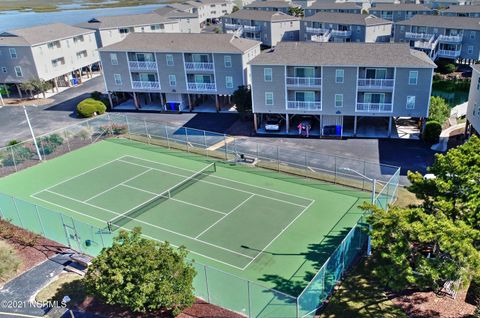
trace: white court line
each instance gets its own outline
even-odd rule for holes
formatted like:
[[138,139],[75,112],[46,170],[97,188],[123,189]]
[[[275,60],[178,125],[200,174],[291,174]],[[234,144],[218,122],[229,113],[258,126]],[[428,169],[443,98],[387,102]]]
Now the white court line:
[[88,199],[83,201],[83,202],[87,202],[99,196],[116,188],[121,185],[124,185],[124,183],[135,179],[140,176],[154,169],[148,169],[144,171],[124,181],[101,192],[93,196]]
[[[187,235],[165,228],[134,218],[129,217],[125,215],[122,216],[126,218],[149,226],[150,226],[169,232],[173,234],[187,238],[216,248],[224,250],[228,252],[242,256],[251,259],[254,258],[244,254],[222,247],[215,244],[211,243],[191,237]],[[73,201],[93,207],[113,214],[117,216],[123,215],[114,211],[104,208],[85,202],[60,194],[50,190],[45,190],[45,191],[65,198]],[[144,204],[143,203],[129,210],[122,214],[126,214]],[[102,221],[105,222],[107,221]]]
[[33,194],[34,195],[57,186],[66,182],[72,180],[85,174],[100,168],[105,166],[116,161],[121,159],[125,157],[127,157],[127,155],[123,155],[125,156],[122,156],[107,162],[101,165],[95,167],[89,170],[83,172],[79,174],[64,180],[57,183],[51,186],[41,190]]
[[315,203],[315,200],[314,200],[299,214],[285,227],[263,248],[248,264],[244,266],[242,270],[245,270],[249,265],[255,261],[257,257],[263,253],[271,244],[287,230],[287,228],[291,226],[305,211],[309,209],[312,204]]
[[229,212],[215,222],[199,234],[195,237],[196,239],[198,238],[205,233],[214,226],[224,219],[243,205],[249,200],[256,195],[253,194],[243,201]]
[[[102,223],[106,223],[106,221],[77,211],[49,201],[44,199],[39,198],[32,194],[31,197],[35,199],[61,208],[72,212],[83,216],[89,218],[99,221]],[[191,250],[187,252],[198,255],[207,259],[209,259],[223,264],[243,271],[243,268],[231,264],[226,262],[222,261],[216,259]],[[142,236],[147,237],[156,241],[161,242],[165,242],[163,241],[144,234],[142,234]],[[119,227],[122,229],[130,232],[131,230],[123,227]],[[173,247],[179,248],[179,246],[172,244],[169,242]]]
[[[191,172],[195,172],[196,171],[184,168],[183,168],[176,166],[158,162],[151,160],[141,158],[129,155],[128,155],[121,157],[129,157],[137,159],[162,165],[168,166],[179,169]],[[226,180],[232,182],[249,186],[265,190],[265,188],[263,187],[234,180],[218,176],[211,176],[215,178]],[[310,202],[313,200],[308,198],[293,194],[287,193],[281,191],[270,189],[268,189],[268,191],[277,193],[292,197],[296,197]],[[124,161],[126,160],[122,160],[120,161]]]
[[[204,180],[202,179],[194,178],[193,179],[198,181],[196,182],[201,182],[228,189],[234,190],[240,192],[246,193],[252,195],[254,195],[265,198],[278,201],[287,204],[298,206],[303,208],[307,207],[304,205],[298,204],[288,201],[283,200],[281,199],[273,198],[263,195],[254,193],[244,190],[231,187]],[[187,176],[168,171],[163,170],[131,162],[123,160],[119,160],[119,161],[139,166],[146,168],[152,168],[152,169],[160,172],[178,176],[187,177],[189,176]],[[313,200],[309,199],[310,203]],[[214,177],[216,176],[211,176]],[[228,180],[230,179],[225,179]]]
[[[205,207],[191,203],[171,197],[168,199],[171,200],[188,205],[196,207],[203,209],[220,214],[224,215],[228,213],[226,213],[213,209]],[[151,194],[156,195],[160,195],[160,193],[157,193],[146,190],[132,186],[131,186],[127,184],[122,184],[122,186],[128,187],[136,190]]]

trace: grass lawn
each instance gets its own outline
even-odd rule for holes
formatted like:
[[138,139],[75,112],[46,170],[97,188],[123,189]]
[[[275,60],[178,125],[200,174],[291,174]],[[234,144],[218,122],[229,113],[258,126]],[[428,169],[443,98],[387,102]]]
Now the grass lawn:
[[80,275],[73,273],[65,273],[58,276],[58,278],[53,281],[39,292],[36,296],[35,299],[37,302],[44,303],[48,301],[62,301],[63,296],[67,295],[75,302],[81,302],[85,298],[85,294],[84,289],[80,281],[82,277]]

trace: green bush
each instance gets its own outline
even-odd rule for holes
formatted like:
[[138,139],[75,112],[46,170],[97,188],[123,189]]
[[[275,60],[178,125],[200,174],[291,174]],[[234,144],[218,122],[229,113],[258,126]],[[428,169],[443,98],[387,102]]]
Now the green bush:
[[77,106],[77,110],[78,114],[82,117],[88,118],[93,116],[96,114],[101,114],[105,113],[106,109],[106,108],[105,104],[101,101],[96,100],[92,98],[87,98],[79,103]]
[[27,147],[21,146],[17,146],[19,147],[12,147],[13,151],[9,151],[6,156],[2,159],[2,165],[5,166],[13,166],[17,164],[19,164],[27,160],[33,159],[35,156],[35,154],[33,150]]
[[64,140],[62,137],[57,134],[52,134],[52,135],[40,138],[39,141],[41,147],[41,151],[42,151],[44,155],[48,155],[54,152],[57,147],[63,144]]
[[101,126],[100,128],[101,134],[107,134],[120,135],[125,134],[128,132],[128,128],[127,125],[117,124],[114,123],[110,125]]
[[450,114],[450,110],[447,104],[446,100],[441,97],[436,96],[432,96],[430,99],[430,105],[428,119],[430,121],[436,121],[440,123],[444,123],[449,116]]
[[449,63],[444,66],[445,73],[446,72],[448,74],[452,73],[456,70],[456,66],[454,64],[450,63]]
[[436,121],[428,121],[426,124],[423,134],[423,140],[428,143],[433,144],[437,143],[439,141],[439,137],[442,130],[442,127],[440,123]]
[[20,141],[14,139],[9,141],[8,141],[6,145],[7,146],[12,146],[20,143]]
[[4,281],[8,279],[14,275],[18,269],[20,262],[13,248],[6,243],[0,240],[0,281]]

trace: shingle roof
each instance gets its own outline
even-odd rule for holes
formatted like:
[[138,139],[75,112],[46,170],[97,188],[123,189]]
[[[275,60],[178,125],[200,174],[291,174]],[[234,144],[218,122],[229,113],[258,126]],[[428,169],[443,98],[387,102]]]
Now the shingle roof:
[[28,28],[9,30],[1,34],[0,35],[0,44],[5,45],[36,45],[62,39],[87,34],[95,31],[68,25],[61,23],[56,23],[54,24],[49,24],[36,26]]
[[392,21],[387,20],[377,17],[373,15],[367,15],[369,16],[358,14],[341,13],[323,12],[319,12],[314,15],[307,17],[302,20],[307,21],[328,23],[337,23],[353,25],[362,25],[366,26],[375,25],[388,24],[392,24]]
[[306,7],[306,9],[324,9],[328,10],[333,9],[353,9],[360,10],[363,8],[362,7],[352,2],[339,2],[341,3],[332,2],[316,1],[310,6]]
[[188,12],[187,12],[170,7],[163,7],[153,11],[154,13],[164,17],[173,18],[196,18],[197,16],[198,15]]
[[300,18],[291,16],[282,12],[271,11],[259,10],[253,10],[243,9],[238,11],[237,11],[225,16],[225,17],[238,19],[242,19],[262,21],[281,21],[300,20]]
[[92,29],[107,29],[123,27],[129,27],[162,23],[173,23],[173,21],[169,20],[161,15],[152,13],[146,14],[123,15],[113,16],[108,16],[100,17],[92,19],[87,22],[78,24],[77,26],[80,27]]
[[143,52],[207,52],[230,53],[243,53],[260,44],[261,42],[248,39],[238,38],[230,34],[224,34],[202,33],[198,34],[184,33],[130,33],[125,39],[119,42],[100,49],[102,51],[120,51]]
[[370,12],[375,10],[380,11],[433,11],[433,10],[426,6],[421,4],[408,3],[398,4],[389,4],[381,3],[383,4],[378,4],[373,7],[370,8]]
[[480,30],[480,18],[474,18],[451,16],[446,16],[424,15],[414,15],[411,19],[403,21],[397,22],[397,24],[406,25],[424,26],[431,27],[438,27],[455,28],[473,30]]
[[449,9],[440,10],[441,13],[471,13],[480,12],[480,4],[478,5],[453,5],[448,8]]
[[279,42],[274,50],[267,53],[263,53],[248,63],[254,65],[317,65],[340,66],[371,66],[394,67],[404,67],[435,68],[436,66],[430,58],[424,53],[416,50],[410,49],[408,44],[402,43],[335,43],[331,42],[327,43],[305,42]]
[[184,11],[188,11],[194,7],[190,4],[184,3],[171,3],[166,6],[179,10]]
[[265,8],[269,7],[278,8],[283,8],[298,7],[298,5],[284,1],[278,1],[272,0],[274,1],[255,1],[243,7],[246,8]]

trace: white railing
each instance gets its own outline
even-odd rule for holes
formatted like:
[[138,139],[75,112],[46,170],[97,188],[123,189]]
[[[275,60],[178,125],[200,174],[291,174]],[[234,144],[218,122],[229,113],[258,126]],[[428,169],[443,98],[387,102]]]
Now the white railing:
[[331,30],[331,32],[332,36],[337,37],[350,37],[352,33],[350,30],[343,31],[337,30]]
[[318,34],[322,34],[327,32],[328,30],[329,29],[319,28],[311,27],[307,27],[306,30],[307,33]]
[[451,43],[461,43],[463,39],[463,36],[461,35],[449,35],[451,36],[443,35],[439,35],[438,39],[439,39],[440,42]]
[[311,37],[311,41],[316,42],[320,42],[324,43],[329,42],[330,38],[332,37],[332,33],[328,31],[326,31],[328,32],[322,35],[312,35]]
[[394,80],[392,79],[373,79],[362,78],[358,79],[358,87],[363,88],[393,88]]
[[160,82],[154,81],[132,81],[132,87],[135,89],[154,90],[159,90],[160,88]]
[[153,61],[129,61],[129,65],[130,69],[135,70],[157,70],[157,63]]
[[319,77],[287,77],[287,85],[294,86],[318,87],[322,86],[321,85],[321,78]]
[[214,83],[204,83],[188,82],[187,85],[187,90],[192,91],[216,91],[216,84]]
[[357,103],[356,106],[356,111],[359,112],[372,112],[376,113],[383,112],[392,112],[393,110],[392,103]]
[[185,66],[186,70],[194,70],[209,71],[213,71],[214,69],[214,64],[209,62],[185,62]]
[[243,27],[244,31],[249,32],[257,32],[261,31],[261,27],[259,26],[243,25]]
[[225,29],[230,30],[236,30],[242,26],[238,24],[225,23],[224,26],[225,24]]
[[410,32],[406,32],[405,35],[406,39],[419,40],[429,40],[435,35],[431,34],[421,33]]
[[437,52],[437,56],[439,57],[450,58],[456,58],[460,56],[461,52],[460,50],[440,50]]
[[320,101],[287,101],[287,109],[290,110],[310,110],[321,111],[322,109],[322,105]]

